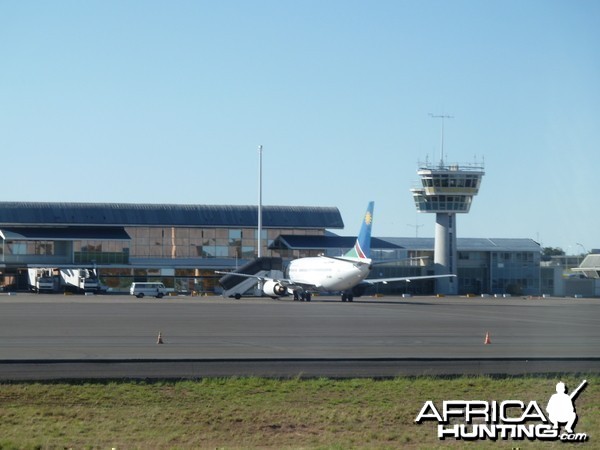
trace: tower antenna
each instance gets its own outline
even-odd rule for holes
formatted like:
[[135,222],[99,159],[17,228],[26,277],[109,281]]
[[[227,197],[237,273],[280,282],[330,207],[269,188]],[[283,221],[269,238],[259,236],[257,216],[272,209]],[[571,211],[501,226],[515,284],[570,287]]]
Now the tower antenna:
[[425,225],[421,224],[406,224],[409,226],[415,228],[415,237],[418,238],[418,232],[419,228],[423,227]]
[[429,112],[429,116],[432,118],[436,118],[441,119],[441,152],[440,167],[444,166],[444,119],[452,119],[455,117],[448,115],[435,115]]

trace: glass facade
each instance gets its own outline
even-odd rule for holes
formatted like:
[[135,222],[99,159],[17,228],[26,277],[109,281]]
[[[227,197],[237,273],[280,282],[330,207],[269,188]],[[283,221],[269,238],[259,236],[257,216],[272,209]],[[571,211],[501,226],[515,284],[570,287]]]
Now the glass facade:
[[[130,258],[169,258],[173,259],[182,258],[216,258],[249,259],[255,258],[257,253],[257,230],[246,228],[181,228],[173,227],[163,228],[141,227],[126,228],[127,233],[131,236]],[[289,229],[263,229],[261,238],[262,256],[286,257],[287,250],[269,250],[269,245],[281,234],[290,233]],[[323,235],[325,230],[295,230],[293,234],[306,235]]]
[[[2,240],[0,247],[0,262],[10,263],[43,264],[75,264],[126,265],[131,263],[131,258],[157,259],[195,259],[216,258],[249,259],[255,258],[257,253],[257,230],[245,228],[193,228],[163,227],[129,227],[125,229],[131,237],[131,241],[117,240],[84,240],[62,241],[14,240]],[[272,250],[268,248],[279,235],[292,232],[297,235],[324,235],[324,230],[263,229],[261,238],[262,252],[264,256],[282,257],[295,256],[307,256],[310,252],[295,252],[285,249]]]
[[461,195],[433,195],[429,196],[425,195],[423,190],[413,190],[413,196],[417,210],[420,212],[456,212],[465,213],[469,211],[472,200],[473,197]]
[[[219,290],[218,281],[219,277],[210,266],[210,259],[230,259],[232,268],[237,266],[239,260],[250,260],[256,257],[257,230],[247,228],[141,227],[125,227],[130,240],[77,240],[67,241],[17,240],[0,240],[0,262],[25,266],[30,265],[67,265],[78,264],[89,267],[97,267],[101,284],[104,288],[119,292],[126,292],[133,281],[160,281],[177,292],[198,293],[213,293]],[[283,229],[263,229],[261,239],[263,256],[290,258],[316,255],[322,251],[300,251],[285,249],[269,250],[268,246],[281,234],[311,235],[324,235],[323,229],[292,230]],[[13,273],[0,272],[0,286],[19,284],[20,288],[27,288],[27,270]],[[148,262],[170,268],[140,267]],[[189,268],[176,268],[184,264]],[[193,268],[194,264],[202,267]]]
[[490,293],[497,294],[508,293],[514,295],[532,295],[540,292],[540,264],[541,254],[532,252],[490,252],[490,276],[491,282]]
[[73,241],[73,263],[78,264],[129,264],[129,242],[123,241],[108,241],[83,240],[83,241]]
[[471,196],[477,194],[481,180],[481,175],[477,174],[472,174],[461,172],[451,173],[437,173],[421,174],[422,186],[429,192],[452,192],[469,193]]
[[0,253],[0,261],[6,263],[22,263],[37,262],[41,264],[64,263],[68,263],[71,261],[72,243],[68,241],[27,240],[1,240]]

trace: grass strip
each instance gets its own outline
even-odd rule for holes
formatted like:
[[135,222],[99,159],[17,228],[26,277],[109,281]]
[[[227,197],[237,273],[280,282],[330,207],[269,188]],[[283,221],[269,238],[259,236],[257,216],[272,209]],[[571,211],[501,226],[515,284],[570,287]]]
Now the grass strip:
[[[440,404],[445,400],[509,400],[536,401],[544,409],[559,379],[552,377],[526,377],[504,378],[479,377],[441,378],[418,377],[386,380],[358,379],[349,380],[233,378],[175,382],[37,383],[0,384],[0,449],[217,449],[385,449],[408,448],[421,449],[444,448],[565,448],[562,442],[522,441],[439,441],[435,423],[415,424],[414,420],[426,400]],[[559,378],[572,389],[587,377],[588,385],[576,401],[578,417],[577,430],[591,434],[585,449],[600,448],[600,435],[594,436],[592,432],[600,430],[600,376],[566,376]]]

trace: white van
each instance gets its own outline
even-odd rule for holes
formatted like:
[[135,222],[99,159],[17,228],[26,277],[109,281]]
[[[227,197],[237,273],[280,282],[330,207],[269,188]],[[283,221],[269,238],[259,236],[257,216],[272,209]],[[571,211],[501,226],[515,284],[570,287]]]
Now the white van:
[[153,296],[157,298],[162,298],[167,292],[167,290],[162,282],[133,282],[130,288],[130,294],[134,295],[138,298],[142,298],[145,296]]

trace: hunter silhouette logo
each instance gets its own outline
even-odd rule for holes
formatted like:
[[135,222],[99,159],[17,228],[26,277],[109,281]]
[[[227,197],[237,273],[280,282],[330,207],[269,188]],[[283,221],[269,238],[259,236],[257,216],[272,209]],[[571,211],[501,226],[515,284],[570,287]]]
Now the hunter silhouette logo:
[[566,393],[566,385],[562,382],[557,383],[556,388],[556,394],[553,394],[549,400],[546,410],[548,413],[548,417],[553,425],[553,429],[559,429],[559,423],[566,423],[565,430],[568,434],[573,434],[573,427],[577,420],[577,416],[573,402],[579,393],[585,386],[588,380],[584,380],[570,395]]
[[[502,440],[512,439],[517,440],[557,440],[571,442],[584,442],[588,440],[587,433],[575,433],[574,429],[577,419],[574,401],[588,383],[584,379],[574,391],[568,395],[566,386],[562,381],[556,384],[556,393],[551,396],[546,407],[547,416],[536,401],[525,402],[518,400],[493,401],[473,400],[444,400],[440,409],[431,401],[426,401],[415,419],[416,424],[420,424],[424,421],[434,421],[438,422],[437,433],[440,440],[451,438],[458,440],[475,440],[479,439]],[[564,432],[560,432],[561,424],[564,424]]]

